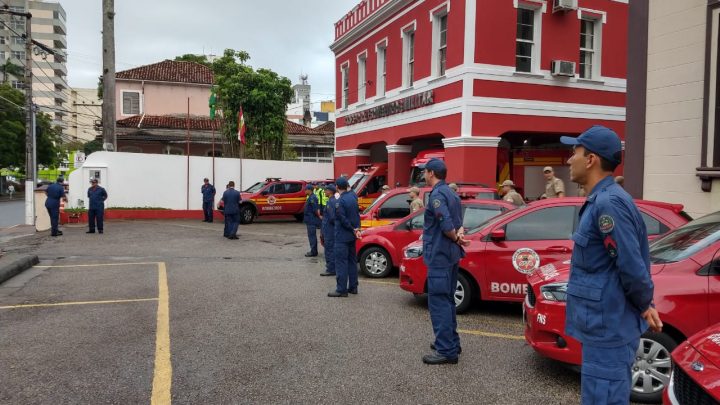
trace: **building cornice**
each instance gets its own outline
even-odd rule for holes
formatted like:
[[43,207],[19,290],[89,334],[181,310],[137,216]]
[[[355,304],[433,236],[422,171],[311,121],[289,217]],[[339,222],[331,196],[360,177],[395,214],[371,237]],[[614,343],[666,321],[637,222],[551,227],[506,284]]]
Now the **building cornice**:
[[410,3],[410,0],[392,0],[388,3],[379,9],[356,26],[339,38],[332,44],[330,46],[330,50],[336,53],[341,49],[354,42],[358,39],[370,29],[379,23],[391,17],[399,10]]
[[387,145],[386,148],[388,153],[410,153],[412,149],[413,148],[409,145]]
[[501,137],[485,136],[473,136],[471,137],[462,137],[446,138],[442,140],[445,148],[466,147],[486,147],[497,148],[501,140]]
[[335,151],[334,156],[337,157],[369,157],[370,155],[370,150],[368,149],[348,149],[350,150]]

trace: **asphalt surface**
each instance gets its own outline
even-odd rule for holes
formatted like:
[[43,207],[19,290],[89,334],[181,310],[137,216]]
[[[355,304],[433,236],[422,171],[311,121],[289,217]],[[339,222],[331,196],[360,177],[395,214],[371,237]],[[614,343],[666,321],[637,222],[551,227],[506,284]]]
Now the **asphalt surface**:
[[15,194],[15,200],[9,200],[3,199],[0,203],[0,228],[12,226],[24,223],[24,196]]
[[[39,234],[34,242],[25,240],[13,246],[14,252],[39,254],[42,263],[0,286],[0,403],[17,404],[52,403],[145,403],[165,389],[175,403],[371,403],[575,404],[579,403],[579,375],[534,353],[523,341],[520,305],[481,305],[459,318],[463,351],[458,365],[424,366],[420,358],[429,352],[432,332],[425,302],[398,288],[396,277],[378,280],[360,279],[359,295],[341,299],[325,297],[334,287],[334,279],[321,277],[323,259],[302,257],[308,248],[303,225],[291,222],[258,223],[240,227],[238,242],[222,238],[222,223],[206,224],[199,221],[113,221],[106,223],[105,234],[86,235],[84,226],[64,226],[64,236],[55,238]],[[169,349],[163,353],[163,297],[169,298]],[[152,385],[168,373],[159,359],[168,354],[172,386]],[[163,268],[167,271],[167,295],[162,291]],[[17,306],[53,303],[57,306]]]

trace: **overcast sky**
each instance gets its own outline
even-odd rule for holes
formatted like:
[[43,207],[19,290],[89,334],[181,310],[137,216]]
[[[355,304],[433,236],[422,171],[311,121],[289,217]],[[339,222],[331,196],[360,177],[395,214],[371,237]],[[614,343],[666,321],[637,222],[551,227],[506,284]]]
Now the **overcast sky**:
[[[288,78],[295,84],[301,72],[307,73],[312,87],[312,102],[318,102],[324,99],[334,99],[334,56],[328,48],[334,38],[334,23],[360,0],[266,0],[262,1],[240,0],[115,0],[116,71],[170,59],[186,53],[221,54],[225,48],[248,51],[251,57],[249,62],[251,66],[269,68]],[[95,88],[102,65],[101,30],[102,26],[101,8],[102,0],[59,0],[67,14],[68,78],[70,86]]]

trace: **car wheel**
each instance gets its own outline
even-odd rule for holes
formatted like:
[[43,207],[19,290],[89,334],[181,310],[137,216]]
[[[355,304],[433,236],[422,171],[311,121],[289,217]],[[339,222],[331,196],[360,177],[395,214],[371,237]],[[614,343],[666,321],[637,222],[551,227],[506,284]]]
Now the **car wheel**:
[[297,222],[302,223],[304,219],[304,214],[295,214],[294,217]]
[[472,301],[474,297],[472,285],[468,279],[467,276],[462,273],[459,273],[458,276],[457,284],[454,296],[456,308],[456,313],[464,313],[470,308]]
[[631,398],[632,402],[653,403],[662,403],[662,392],[669,385],[672,367],[670,354],[676,348],[677,344],[674,339],[664,333],[646,332],[641,337],[632,371],[631,390]]
[[254,220],[255,216],[255,212],[254,208],[250,205],[242,205],[240,211],[240,223],[244,225],[251,224]]
[[360,268],[364,275],[373,278],[383,278],[389,275],[393,268],[392,260],[387,251],[380,247],[374,246],[363,251],[359,259]]

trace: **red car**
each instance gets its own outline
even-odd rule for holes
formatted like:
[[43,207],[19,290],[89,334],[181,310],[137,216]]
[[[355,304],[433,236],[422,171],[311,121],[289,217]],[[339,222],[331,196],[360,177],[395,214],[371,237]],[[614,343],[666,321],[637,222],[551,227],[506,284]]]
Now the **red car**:
[[[391,224],[409,215],[411,213],[409,203],[410,200],[408,187],[400,187],[390,190],[388,193],[381,195],[374,200],[370,206],[365,209],[361,215],[361,227],[362,229]],[[483,185],[465,184],[460,183],[458,193],[461,199],[472,199],[493,200],[497,198],[496,190],[487,187]],[[420,187],[420,197],[426,205],[432,188],[431,187]]]
[[[527,283],[527,276],[543,264],[570,259],[573,242],[570,238],[577,224],[578,212],[584,202],[585,198],[557,198],[537,201],[494,218],[479,228],[467,233],[467,238],[472,242],[466,249],[466,257],[461,260],[455,299],[458,313],[466,311],[475,299],[520,302],[524,300]],[[688,217],[682,210],[683,206],[649,201],[636,201],[651,236],[657,236],[688,222]],[[406,247],[400,269],[400,287],[415,294],[425,293],[427,271],[422,259],[422,243],[416,242]]]
[[[357,254],[359,258],[360,269],[366,276],[375,278],[386,277],[392,272],[394,266],[400,263],[402,256],[402,248],[412,242],[417,241],[422,233],[424,221],[424,210],[420,210],[391,224],[365,229],[362,233],[362,239],[356,244]],[[515,208],[512,204],[498,200],[462,200],[464,220],[464,228],[473,229],[493,217]]]
[[672,358],[674,365],[669,384],[663,395],[663,404],[668,405],[691,404],[720,404],[720,323],[715,325],[695,334],[673,351]]
[[[707,327],[720,321],[720,212],[698,219],[676,229],[653,242],[650,247],[651,272],[655,287],[654,301],[664,325],[662,333],[645,333],[642,337],[637,360],[634,369],[632,399],[638,402],[660,402],[663,389],[667,387],[670,381],[671,367],[670,354],[677,345],[688,337]],[[524,304],[525,331],[526,341],[540,354],[563,362],[577,365],[581,364],[581,344],[565,334],[565,305],[567,281],[569,277],[569,263],[543,266],[528,277],[529,285],[527,297]]]

